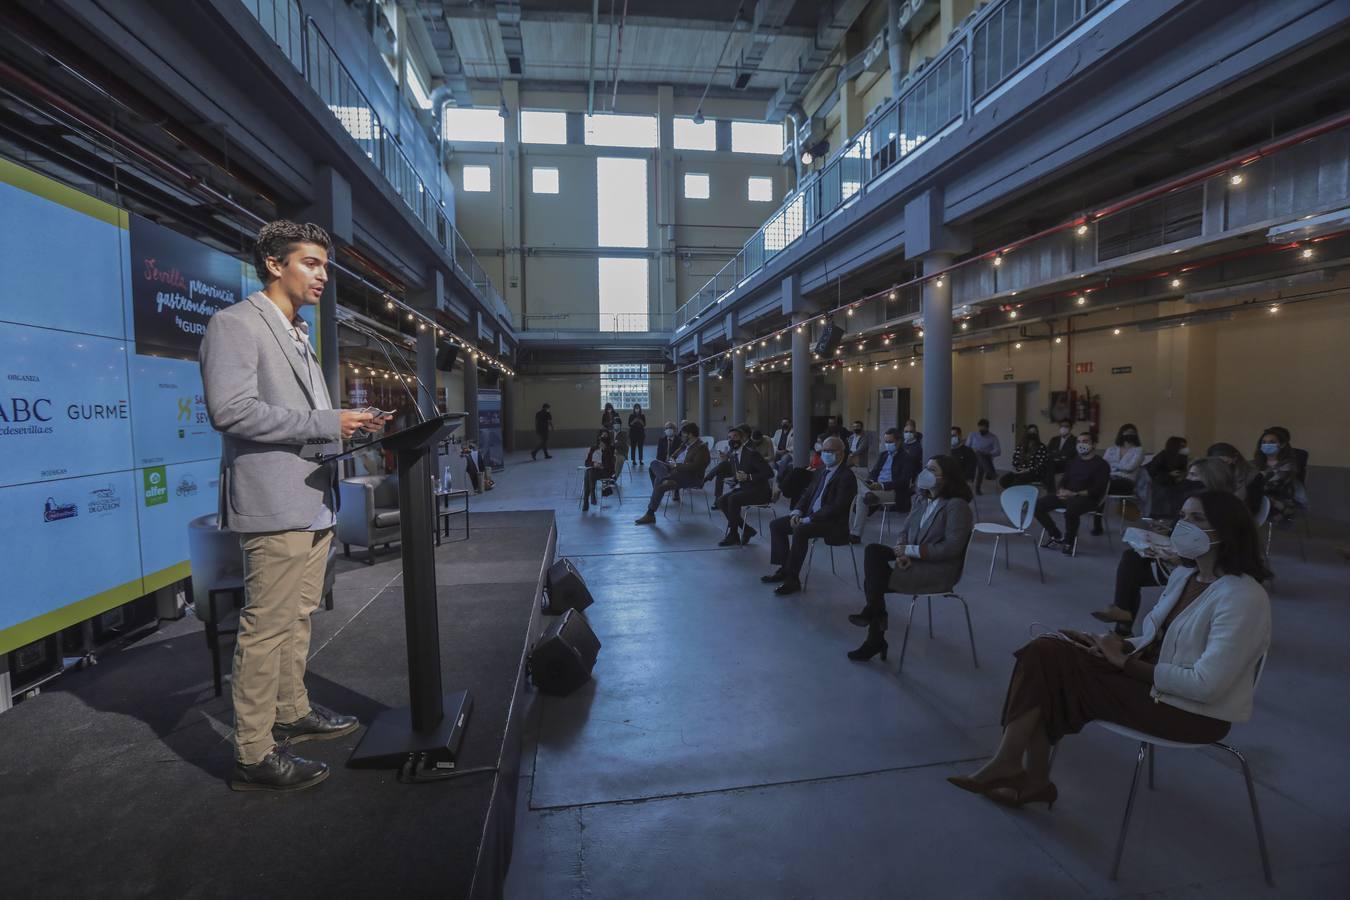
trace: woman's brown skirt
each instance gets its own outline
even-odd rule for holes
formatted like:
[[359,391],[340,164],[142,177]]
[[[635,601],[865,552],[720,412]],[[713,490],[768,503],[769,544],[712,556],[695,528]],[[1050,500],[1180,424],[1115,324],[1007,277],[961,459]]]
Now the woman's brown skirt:
[[1061,640],[1038,637],[1019,649],[1002,716],[1002,726],[1033,708],[1040,708],[1044,730],[1052,745],[1066,734],[1076,734],[1091,720],[1109,721],[1168,740],[1191,743],[1209,743],[1222,739],[1231,727],[1229,722],[1194,713],[1151,699],[1149,685],[1125,674],[1106,660]]

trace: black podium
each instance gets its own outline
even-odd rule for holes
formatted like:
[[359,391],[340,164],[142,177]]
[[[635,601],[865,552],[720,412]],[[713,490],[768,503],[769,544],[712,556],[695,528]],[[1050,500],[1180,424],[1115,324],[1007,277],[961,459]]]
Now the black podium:
[[473,703],[467,690],[443,694],[432,527],[434,517],[433,484],[434,467],[431,457],[438,442],[452,433],[466,416],[460,412],[439,415],[407,429],[383,435],[357,449],[378,445],[396,453],[399,488],[404,600],[410,705],[381,712],[372,722],[349,759],[348,766],[399,765],[403,778],[419,782],[455,775],[455,759]]

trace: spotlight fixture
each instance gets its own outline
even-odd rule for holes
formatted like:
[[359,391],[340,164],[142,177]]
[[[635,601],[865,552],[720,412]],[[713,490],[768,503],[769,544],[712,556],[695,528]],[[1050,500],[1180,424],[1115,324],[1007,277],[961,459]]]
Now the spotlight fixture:
[[858,345],[858,350],[861,351],[863,350],[865,346],[865,342],[860,342]]
[[412,321],[414,317],[413,313],[409,312],[410,313],[407,313],[406,317],[408,321]]
[[705,120],[701,106],[695,112],[692,120],[695,125],[700,125],[704,124]]
[[1085,236],[1088,232],[1088,226],[1085,224],[1080,224],[1076,229],[1075,234],[1080,237]]
[[761,340],[760,345],[760,347],[766,347],[767,343],[765,340]]
[[425,331],[427,328],[427,324],[424,322],[420,323],[419,324],[419,330]]
[[847,372],[852,372],[853,368],[852,366],[849,366],[845,368]]
[[499,117],[503,119],[509,118],[510,112],[505,100],[503,96],[499,105],[498,112]]
[[803,333],[803,326],[799,325],[796,329],[797,334],[798,333]]
[[935,286],[939,288],[943,287],[944,283],[944,279],[942,277],[938,277],[935,281]]
[[774,335],[775,340],[777,341],[781,341],[782,337],[782,333],[780,332]]

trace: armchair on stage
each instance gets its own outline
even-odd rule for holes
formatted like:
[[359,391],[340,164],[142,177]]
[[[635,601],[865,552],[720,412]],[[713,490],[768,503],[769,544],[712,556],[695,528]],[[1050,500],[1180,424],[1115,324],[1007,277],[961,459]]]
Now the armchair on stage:
[[350,548],[353,544],[367,548],[365,563],[374,564],[374,546],[388,545],[401,539],[399,499],[399,483],[397,474],[351,477],[340,482],[340,507],[337,514],[337,540],[343,544],[344,556],[350,558]]

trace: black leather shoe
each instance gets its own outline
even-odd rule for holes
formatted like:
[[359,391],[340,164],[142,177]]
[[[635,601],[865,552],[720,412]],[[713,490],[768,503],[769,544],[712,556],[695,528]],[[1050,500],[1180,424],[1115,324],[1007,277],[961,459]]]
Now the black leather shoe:
[[782,582],[786,580],[786,573],[781,568],[772,573],[761,577],[761,582],[767,584],[773,584]]
[[718,542],[718,546],[722,547],[739,546],[740,542],[739,538],[735,530],[728,529],[723,539]]
[[[851,624],[861,627],[868,627],[873,624],[873,618],[865,607],[862,612],[855,614],[850,614],[848,619]],[[888,627],[888,614],[882,613],[877,624],[881,631],[886,631]]]
[[794,577],[785,577],[780,585],[775,589],[774,593],[780,596],[793,594],[799,592],[802,588],[800,581]]
[[861,544],[861,536],[857,535],[850,535],[849,540],[851,544]]
[[741,539],[741,545],[748,545],[753,537],[759,532],[747,524],[743,528]]
[[272,735],[275,741],[293,744],[313,740],[333,739],[349,734],[357,729],[360,724],[356,717],[336,714],[315,704],[308,715],[294,722],[286,724],[279,723],[273,724]]
[[314,786],[326,779],[330,770],[325,763],[292,755],[286,748],[278,746],[273,748],[261,762],[251,765],[236,762],[230,783],[231,789],[237,791],[298,791]]

